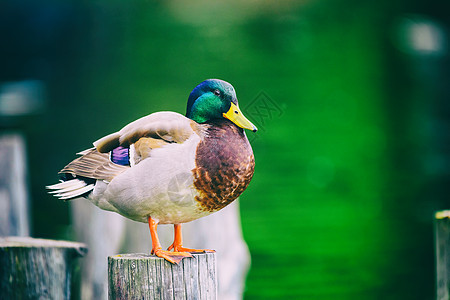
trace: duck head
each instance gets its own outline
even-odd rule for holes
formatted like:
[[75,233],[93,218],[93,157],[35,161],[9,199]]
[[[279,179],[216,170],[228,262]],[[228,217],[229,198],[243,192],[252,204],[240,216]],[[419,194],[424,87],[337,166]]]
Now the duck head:
[[216,119],[226,118],[239,127],[257,132],[257,128],[244,116],[239,108],[235,91],[232,85],[225,81],[217,79],[208,79],[199,84],[190,94],[187,105],[186,117],[190,118],[198,123],[204,123]]

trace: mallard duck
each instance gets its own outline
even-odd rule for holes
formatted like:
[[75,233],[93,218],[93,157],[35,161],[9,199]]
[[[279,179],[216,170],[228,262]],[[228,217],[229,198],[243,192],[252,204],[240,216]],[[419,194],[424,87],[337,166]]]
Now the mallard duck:
[[[202,82],[190,93],[187,104],[186,116],[170,111],[157,112],[141,118],[127,125],[117,132],[108,135],[93,143],[94,147],[79,153],[80,157],[72,161],[60,171],[61,182],[47,187],[53,195],[63,200],[84,197],[100,208],[118,213],[127,218],[140,222],[148,223],[152,241],[152,254],[163,258],[172,263],[179,263],[184,257],[192,257],[191,253],[196,253],[213,251],[208,249],[192,249],[183,247],[182,242],[181,224],[192,221],[218,211],[234,201],[248,186],[253,176],[255,162],[252,149],[244,131],[246,129],[256,132],[257,128],[244,116],[239,108],[235,91],[232,85],[222,80],[210,79]],[[174,242],[167,250],[163,250],[158,238],[157,224],[174,224]]]

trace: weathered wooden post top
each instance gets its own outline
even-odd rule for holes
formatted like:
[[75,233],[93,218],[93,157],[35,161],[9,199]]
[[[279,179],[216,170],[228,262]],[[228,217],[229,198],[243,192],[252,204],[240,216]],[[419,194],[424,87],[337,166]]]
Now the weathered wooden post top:
[[450,210],[446,210],[444,211],[440,211],[435,214],[436,251],[437,291],[437,300],[446,300],[450,299]]
[[0,299],[70,299],[71,283],[73,268],[77,258],[85,255],[87,251],[86,245],[74,242],[36,239],[24,237],[0,237]]
[[147,254],[124,254],[108,257],[108,269],[109,277],[108,281],[109,295],[109,299],[163,299],[167,300],[178,299],[217,299],[216,257],[214,253],[202,253],[200,254],[192,254],[194,258],[185,258],[178,264],[172,264],[165,259]]

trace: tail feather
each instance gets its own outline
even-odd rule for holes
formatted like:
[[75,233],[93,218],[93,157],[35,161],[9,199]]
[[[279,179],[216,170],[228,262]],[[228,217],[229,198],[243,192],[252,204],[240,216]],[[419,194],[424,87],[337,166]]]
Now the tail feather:
[[[78,154],[82,156],[72,161],[59,172],[61,182],[59,183],[47,186],[49,193],[62,200],[67,200],[78,197],[85,197],[89,195],[94,188],[97,181],[99,180],[107,182],[111,181],[115,176],[130,168],[128,166],[117,164],[111,161],[108,153],[100,153],[94,147],[78,153]],[[108,138],[112,141],[115,137]],[[106,144],[112,144],[107,140]]]
[[80,182],[80,180],[75,179],[71,179],[73,180],[62,181],[59,183],[52,185],[46,186],[47,189],[57,190],[61,190],[66,189],[84,187],[83,182]]
[[55,195],[54,196],[62,200],[66,200],[82,196],[90,192],[94,189],[94,184],[88,184],[82,180],[76,179],[71,179],[73,180],[64,181],[60,183],[45,187],[50,190],[52,190],[48,192]]

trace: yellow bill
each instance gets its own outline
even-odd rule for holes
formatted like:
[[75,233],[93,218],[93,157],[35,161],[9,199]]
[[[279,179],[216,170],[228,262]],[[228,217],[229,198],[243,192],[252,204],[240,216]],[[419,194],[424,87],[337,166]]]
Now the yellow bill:
[[225,113],[223,113],[223,116],[231,121],[238,126],[242,128],[251,130],[255,133],[257,131],[257,127],[254,125],[243,115],[238,106],[233,103],[231,103],[230,109]]

